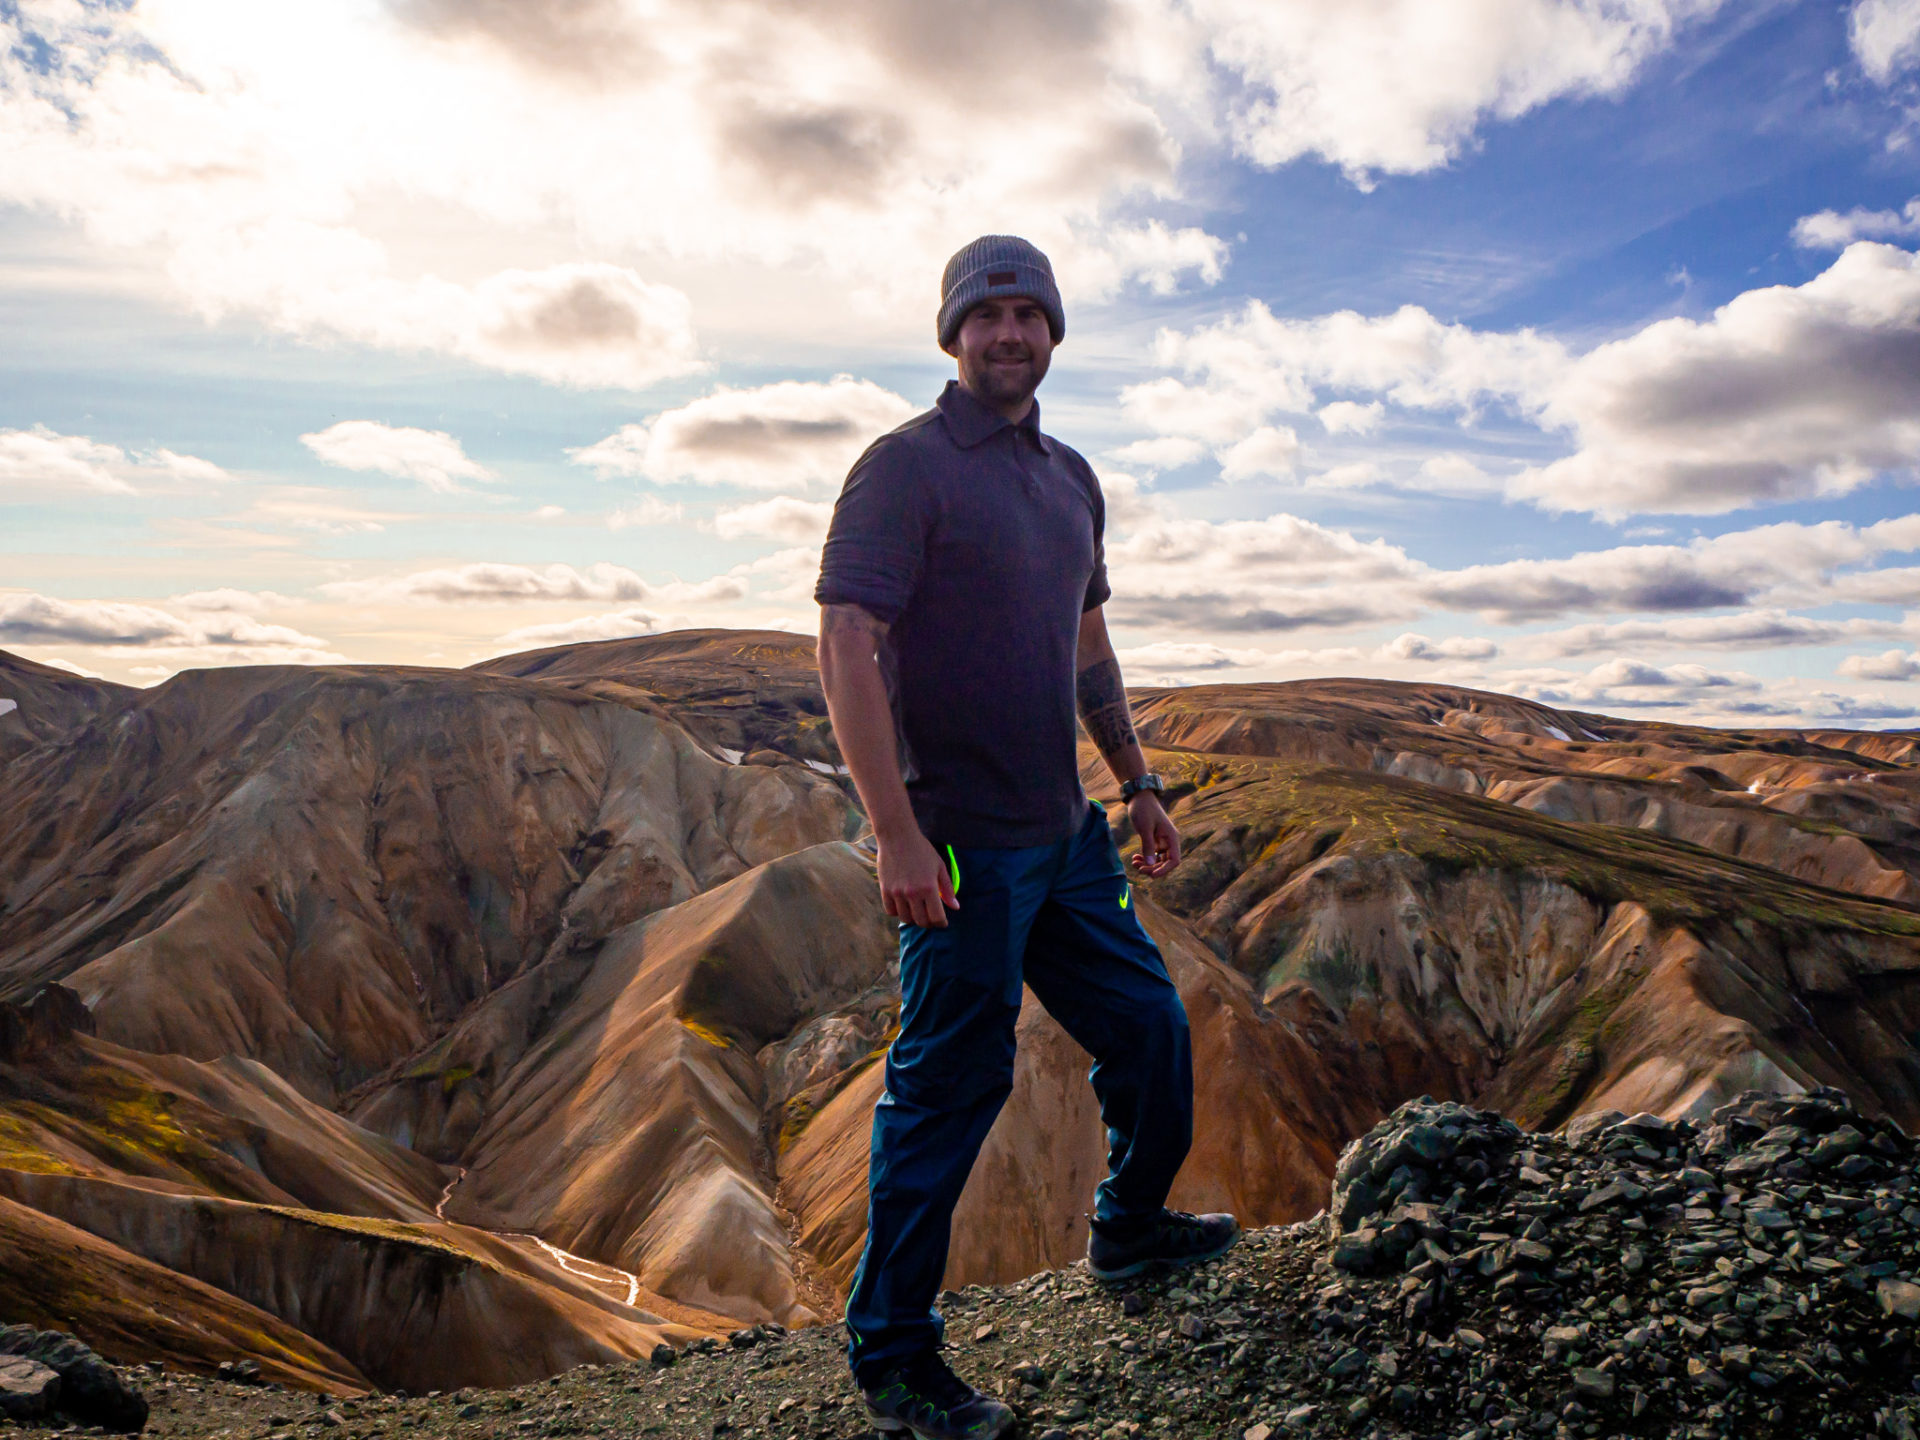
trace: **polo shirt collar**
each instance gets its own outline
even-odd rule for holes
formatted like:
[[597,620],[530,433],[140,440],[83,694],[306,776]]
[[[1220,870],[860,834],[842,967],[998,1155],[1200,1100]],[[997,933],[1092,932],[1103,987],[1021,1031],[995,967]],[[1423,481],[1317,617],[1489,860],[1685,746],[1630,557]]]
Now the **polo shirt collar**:
[[1040,429],[1040,405],[1036,398],[1027,415],[1016,425],[983,404],[954,380],[950,380],[936,404],[955,443],[964,449],[971,449],[1004,429],[1013,428],[1026,431],[1042,453],[1052,454],[1052,444]]

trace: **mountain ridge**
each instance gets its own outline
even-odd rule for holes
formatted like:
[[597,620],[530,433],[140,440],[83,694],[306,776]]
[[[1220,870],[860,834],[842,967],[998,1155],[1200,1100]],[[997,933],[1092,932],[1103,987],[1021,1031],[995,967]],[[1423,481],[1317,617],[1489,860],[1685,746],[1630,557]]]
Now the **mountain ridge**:
[[[483,1285],[405,1346],[449,1345],[473,1357],[436,1385],[509,1383],[498,1337],[535,1325],[534,1368],[767,1322],[802,1324],[833,1315],[864,1233],[866,1125],[898,1003],[890,934],[804,636],[703,630],[535,651],[469,667],[271,667],[186,673],[148,691],[73,688],[0,658],[0,689],[47,734],[0,756],[0,1038],[64,986],[85,1004],[25,1065],[0,1056],[0,1192],[139,1264],[170,1264],[307,1335],[339,1364],[383,1385],[401,1373],[295,1300],[304,1274],[350,1296],[383,1264],[364,1224],[453,1245]],[[1190,851],[1180,870],[1137,891],[1194,1023],[1200,1119],[1173,1203],[1279,1225],[1318,1209],[1342,1145],[1415,1094],[1493,1105],[1538,1128],[1603,1108],[1701,1115],[1740,1091],[1841,1087],[1865,1113],[1920,1127],[1920,740],[1899,732],[1722,731],[1621,720],[1453,686],[1340,679],[1133,692],[1134,714]],[[948,1284],[1003,1282],[1073,1262],[1104,1153],[1081,1054],[1028,996],[1015,1091],[960,1205]],[[1111,802],[1111,779],[1083,746],[1085,787]],[[292,1204],[340,1227],[269,1220]]]

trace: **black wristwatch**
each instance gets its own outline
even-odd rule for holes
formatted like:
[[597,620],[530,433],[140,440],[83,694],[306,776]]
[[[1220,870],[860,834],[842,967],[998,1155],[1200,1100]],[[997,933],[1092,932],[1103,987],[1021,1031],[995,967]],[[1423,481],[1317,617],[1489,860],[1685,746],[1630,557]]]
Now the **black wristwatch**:
[[1120,789],[1120,793],[1123,803],[1132,799],[1135,795],[1144,791],[1150,791],[1158,795],[1165,792],[1165,783],[1162,777],[1152,772],[1123,782]]

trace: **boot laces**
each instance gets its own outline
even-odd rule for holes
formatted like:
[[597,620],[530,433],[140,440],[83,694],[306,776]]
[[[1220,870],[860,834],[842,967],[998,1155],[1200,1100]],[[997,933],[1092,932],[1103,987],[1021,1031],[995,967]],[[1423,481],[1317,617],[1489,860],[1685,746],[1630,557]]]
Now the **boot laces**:
[[916,1398],[929,1404],[938,1411],[951,1412],[972,1401],[976,1394],[975,1390],[957,1376],[935,1352],[929,1351],[901,1366],[902,1377]]

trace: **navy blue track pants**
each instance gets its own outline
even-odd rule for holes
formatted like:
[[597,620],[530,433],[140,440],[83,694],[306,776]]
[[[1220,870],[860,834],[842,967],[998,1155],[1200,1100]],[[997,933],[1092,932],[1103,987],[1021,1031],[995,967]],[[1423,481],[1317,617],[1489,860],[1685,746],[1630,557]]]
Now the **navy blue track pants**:
[[903,1358],[939,1344],[944,1326],[934,1304],[948,1257],[951,1214],[992,1123],[1011,1090],[1023,981],[1094,1062],[1090,1075],[1108,1134],[1109,1174],[1096,1189],[1094,1216],[1105,1221],[1158,1214],[1191,1144],[1192,1068],[1187,1016],[1157,948],[1139,923],[1128,883],[1101,808],[1092,804],[1078,834],[1053,845],[1018,849],[962,848],[940,851],[957,872],[959,907],[944,930],[901,924],[901,1030],[886,1059],[886,1089],[874,1112],[871,1147],[869,1233],[846,1309],[850,1361],[857,1379],[869,1387]]

